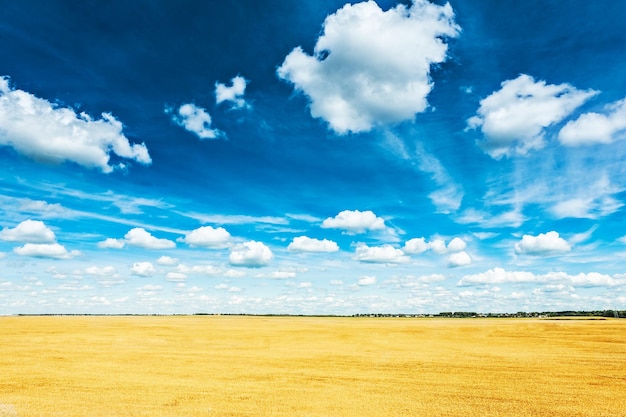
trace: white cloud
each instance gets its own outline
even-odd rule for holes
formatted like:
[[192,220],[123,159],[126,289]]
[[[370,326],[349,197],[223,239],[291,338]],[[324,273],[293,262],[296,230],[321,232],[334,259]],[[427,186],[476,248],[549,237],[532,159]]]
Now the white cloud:
[[436,238],[431,240],[428,245],[430,249],[434,252],[438,254],[443,254],[447,253],[448,249],[446,245],[445,240],[440,238]]
[[128,139],[122,134],[123,124],[108,113],[103,113],[101,119],[95,120],[85,113],[77,114],[73,109],[60,107],[46,100],[42,99],[22,90],[10,88],[8,77],[0,77],[0,145],[10,146],[20,153],[35,160],[56,163],[70,161],[85,167],[98,169],[105,173],[113,172],[114,167],[110,165],[110,152],[122,158],[131,159],[146,165],[152,163],[145,144],[130,144]]
[[356,248],[354,259],[361,262],[372,263],[405,263],[409,261],[409,257],[405,255],[403,251],[395,248],[388,244],[376,247],[371,247],[361,243]]
[[337,243],[333,241],[325,239],[321,240],[307,237],[308,236],[300,236],[294,238],[287,248],[289,251],[296,252],[335,252],[339,250]]
[[203,226],[186,234],[184,238],[180,238],[177,240],[188,244],[190,247],[199,247],[217,249],[225,248],[230,245],[231,237],[230,233],[223,228],[222,227],[214,228],[210,226]]
[[592,112],[583,114],[577,119],[569,122],[562,128],[558,135],[559,142],[567,146],[577,146],[597,144],[608,144],[619,138],[623,138],[626,128],[626,98],[606,106],[604,114]]
[[14,228],[5,228],[0,231],[0,240],[16,242],[43,243],[50,243],[55,242],[56,238],[54,232],[45,225],[44,222],[29,219],[20,223]]
[[166,275],[166,279],[167,281],[176,282],[182,282],[186,280],[187,279],[187,275],[183,273],[177,272],[168,272]]
[[131,269],[131,273],[138,276],[147,277],[153,275],[156,271],[152,263],[148,262],[137,262],[132,265]]
[[448,257],[448,267],[457,267],[469,265],[472,263],[472,260],[468,253],[464,251],[453,253]]
[[455,237],[448,243],[447,248],[450,252],[459,252],[463,251],[466,247],[467,246],[466,242],[462,239],[458,237]]
[[372,285],[376,283],[376,277],[372,276],[363,276],[358,279],[358,285],[361,286],[368,286]]
[[178,272],[186,274],[194,274],[215,275],[220,274],[222,271],[218,268],[212,265],[195,265],[190,267],[184,264],[180,264],[176,268]]
[[218,82],[215,85],[216,104],[219,104],[225,101],[229,101],[233,104],[233,108],[237,109],[245,106],[246,102],[243,97],[246,89],[247,81],[243,77],[239,75],[231,79],[231,85],[230,87]]
[[522,254],[534,256],[548,256],[567,252],[571,250],[569,243],[560,237],[558,233],[554,231],[551,231],[544,234],[540,234],[536,236],[528,235],[523,235],[522,240],[515,244],[515,252],[518,254]]
[[290,270],[282,270],[278,271],[275,271],[270,274],[270,278],[279,279],[288,279],[295,278],[296,276],[296,271]]
[[177,264],[178,264],[178,259],[167,256],[162,256],[157,259],[156,263],[160,265],[169,266],[173,266]]
[[330,228],[343,229],[349,234],[355,234],[364,233],[367,231],[384,230],[385,228],[384,219],[378,217],[370,210],[362,212],[358,210],[344,210],[338,214],[333,218],[328,218],[323,221],[321,227],[324,228]]
[[[626,276],[618,274],[612,276],[595,272],[585,273],[580,273],[576,275],[571,275],[564,272],[551,272],[544,274],[536,274],[524,271],[507,271],[501,268],[494,268],[483,273],[468,275],[461,278],[457,285],[462,286],[469,285],[492,284],[531,283],[563,282],[575,287],[613,287],[626,285]],[[542,291],[555,291],[564,289],[565,286],[555,284],[544,287]]]
[[99,276],[101,277],[110,276],[116,275],[116,271],[115,267],[111,266],[107,266],[103,267],[92,266],[85,269],[84,272],[85,274]]
[[587,183],[568,195],[575,194],[574,198],[559,199],[549,210],[553,216],[560,219],[565,218],[585,218],[594,219],[614,213],[623,206],[622,202],[616,199],[613,195],[623,192],[622,188],[611,183],[608,175],[604,174],[596,181]]
[[118,239],[108,238],[98,243],[98,247],[101,248],[122,249],[125,245],[125,241],[121,239]]
[[237,245],[232,248],[229,258],[230,264],[234,266],[240,266],[254,268],[266,266],[270,263],[274,256],[270,248],[261,242],[253,241],[249,241]]
[[180,126],[193,133],[201,139],[215,139],[226,136],[220,130],[211,128],[212,119],[205,109],[198,107],[192,103],[188,103],[180,106],[176,114],[171,119]]
[[420,254],[428,250],[429,246],[423,237],[419,238],[414,238],[406,241],[402,250],[406,254]]
[[484,151],[495,159],[515,154],[524,155],[533,150],[541,149],[544,145],[545,129],[561,121],[598,92],[593,90],[579,90],[568,84],[552,85],[542,81],[536,82],[533,77],[522,73],[517,79],[504,81],[501,85],[501,89],[481,100],[477,115],[468,120],[468,128],[473,129],[480,128],[484,136],[484,140],[479,142]]
[[41,258],[64,259],[68,259],[79,255],[80,251],[74,251],[68,252],[63,245],[56,243],[43,244],[31,243],[27,243],[21,247],[14,248],[14,252],[19,255]]
[[308,55],[299,47],[292,50],[277,71],[279,77],[292,83],[311,100],[310,111],[312,116],[327,121],[334,132],[341,133],[369,131],[373,126],[412,120],[415,114],[424,111],[428,105],[426,98],[433,86],[430,76],[431,65],[444,62],[447,57],[446,37],[456,37],[461,29],[454,23],[454,12],[448,3],[441,7],[426,0],[415,0],[410,9],[401,4],[384,12],[374,1],[346,5],[335,13],[327,17],[323,25],[323,32],[316,42],[313,56]]
[[507,271],[502,268],[494,268],[485,272],[477,274],[464,276],[458,283],[459,286],[477,284],[494,284],[515,283],[519,283],[542,282],[546,281],[546,276],[536,275],[530,272],[518,271]]
[[153,236],[143,228],[132,228],[125,236],[125,240],[128,245],[148,249],[166,249],[175,247],[175,243],[169,240],[157,238]]

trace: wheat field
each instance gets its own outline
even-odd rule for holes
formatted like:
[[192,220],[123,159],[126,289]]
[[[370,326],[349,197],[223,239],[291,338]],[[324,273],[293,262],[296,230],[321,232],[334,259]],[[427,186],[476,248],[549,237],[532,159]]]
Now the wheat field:
[[626,320],[613,320],[462,319],[352,318],[203,316],[141,317],[0,317],[0,417],[102,416],[227,417],[444,416],[626,416]]

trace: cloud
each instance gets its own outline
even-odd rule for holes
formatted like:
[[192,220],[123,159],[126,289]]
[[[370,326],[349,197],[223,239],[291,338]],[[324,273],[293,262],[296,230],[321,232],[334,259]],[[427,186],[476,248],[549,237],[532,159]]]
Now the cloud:
[[295,89],[302,92],[309,98],[311,115],[326,121],[334,131],[340,134],[368,131],[375,126],[412,120],[416,114],[424,111],[428,106],[427,97],[433,86],[430,76],[431,65],[444,62],[447,58],[447,45],[444,39],[456,37],[461,29],[454,23],[454,12],[448,3],[441,7],[426,0],[415,0],[410,8],[401,4],[384,12],[374,1],[346,5],[324,20],[322,35],[317,39],[313,56],[306,54],[300,46],[292,50],[277,71],[279,77],[294,84]]
[[179,260],[178,259],[167,256],[162,256],[157,259],[157,264],[167,266],[172,266],[177,265]]
[[134,228],[127,232],[124,238],[126,243],[130,246],[140,247],[147,249],[167,249],[176,247],[175,242],[170,240],[157,238],[153,236],[143,228]]
[[68,252],[64,246],[58,243],[49,243],[45,244],[41,243],[27,243],[21,247],[14,248],[15,253],[21,256],[27,256],[41,258],[64,259],[68,259],[80,255],[80,251],[74,251]]
[[374,285],[376,282],[376,277],[372,276],[363,276],[358,279],[358,285],[361,286],[367,286]]
[[344,210],[338,214],[333,218],[328,218],[323,221],[321,227],[324,228],[330,228],[343,229],[349,234],[356,234],[365,233],[366,231],[383,230],[385,229],[384,219],[378,217],[371,211],[366,211],[362,212],[358,210],[351,211],[349,210]]
[[166,275],[166,280],[172,282],[182,282],[186,280],[187,279],[187,275],[183,273],[177,272],[168,272]]
[[468,253],[464,251],[453,253],[448,257],[448,267],[457,267],[469,265],[472,263],[472,260]]
[[216,101],[216,105],[226,101],[230,102],[233,104],[232,108],[236,109],[243,108],[247,104],[243,97],[246,89],[247,81],[243,77],[239,75],[231,79],[231,86],[229,87],[224,84],[217,82],[215,83],[216,91],[215,89]]
[[559,131],[558,138],[563,145],[570,146],[578,146],[598,144],[608,144],[619,138],[623,138],[626,128],[626,98],[606,106],[604,114],[592,112],[583,114],[575,120],[569,122]]
[[443,254],[447,253],[448,249],[446,245],[445,240],[440,238],[436,238],[432,240],[428,243],[429,249],[438,254]]
[[190,247],[199,247],[217,249],[225,248],[230,245],[231,237],[230,233],[223,228],[222,227],[214,228],[210,226],[204,226],[187,233],[184,238],[180,238],[177,240],[188,244]]
[[420,254],[428,250],[429,246],[423,237],[419,238],[414,238],[406,241],[404,246],[401,250],[406,254]]
[[125,241],[121,239],[118,239],[108,238],[103,241],[100,242],[96,245],[100,248],[122,249],[125,245]]
[[522,240],[515,244],[515,251],[517,254],[521,254],[533,256],[548,256],[568,252],[571,250],[569,243],[560,237],[558,233],[554,231],[551,231],[544,234],[540,234],[536,236],[528,235],[523,235]]
[[[508,284],[533,283],[564,282],[575,287],[613,287],[626,285],[626,275],[618,274],[612,276],[595,272],[585,273],[580,273],[576,275],[571,275],[564,272],[550,272],[546,274],[536,274],[524,271],[507,271],[502,268],[494,268],[485,272],[462,277],[456,285],[463,286],[489,284]],[[548,285],[545,290],[552,291],[560,287],[556,285]]]
[[354,259],[360,262],[371,263],[406,263],[409,261],[409,257],[405,255],[403,251],[395,248],[388,244],[376,247],[371,247],[361,243],[356,248]]
[[115,267],[111,266],[107,266],[103,267],[92,266],[92,267],[85,268],[84,273],[88,275],[93,275],[103,277],[116,275],[116,271]]
[[308,236],[300,236],[294,238],[287,248],[290,252],[335,252],[339,250],[337,243],[333,241],[325,239],[321,240],[307,237]]
[[[172,115],[172,120],[177,124],[202,139],[217,139],[221,137],[225,137],[224,133],[217,129],[212,129],[211,127],[212,119],[205,109],[198,107],[192,103],[188,103],[180,106],[176,114]],[[166,110],[166,112],[170,112],[170,110]]]
[[561,121],[598,92],[593,90],[579,90],[568,84],[552,85],[542,81],[535,81],[533,77],[522,73],[517,79],[504,81],[501,85],[501,89],[481,100],[477,115],[468,120],[468,129],[475,129],[480,128],[484,136],[483,140],[478,143],[488,155],[495,159],[515,154],[524,155],[533,150],[541,149],[544,145],[545,129]]
[[131,144],[122,132],[123,124],[108,113],[103,113],[100,119],[95,120],[85,113],[77,114],[73,109],[61,107],[22,90],[10,88],[8,77],[0,77],[0,145],[12,147],[17,152],[35,160],[56,163],[70,161],[87,168],[95,168],[105,173],[111,173],[115,167],[110,164],[110,153],[122,158],[130,159],[146,165],[152,162],[145,144]]
[[132,265],[131,270],[131,274],[144,277],[148,277],[154,274],[156,270],[151,262],[137,262]]
[[261,242],[253,241],[249,241],[237,245],[232,248],[229,258],[230,265],[254,268],[262,267],[269,264],[272,260],[274,256],[270,248]]
[[448,243],[447,248],[450,252],[459,252],[463,251],[466,247],[467,246],[466,242],[462,239],[458,237],[455,237]]
[[55,233],[45,225],[44,222],[29,219],[20,223],[14,228],[5,228],[0,231],[0,240],[6,241],[17,242],[42,243],[52,243],[56,241]]

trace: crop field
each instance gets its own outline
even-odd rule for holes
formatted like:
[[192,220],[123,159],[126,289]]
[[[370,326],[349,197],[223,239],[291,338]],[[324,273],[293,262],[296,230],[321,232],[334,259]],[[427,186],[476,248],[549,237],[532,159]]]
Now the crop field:
[[196,316],[149,317],[0,317],[0,417],[107,416],[245,417],[426,416],[626,416],[626,320],[453,319]]

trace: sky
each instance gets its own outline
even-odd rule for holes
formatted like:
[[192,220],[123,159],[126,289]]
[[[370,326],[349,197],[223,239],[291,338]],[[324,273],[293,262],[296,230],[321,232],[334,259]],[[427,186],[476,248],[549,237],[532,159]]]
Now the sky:
[[379,2],[240,0],[217,2],[153,0],[101,1],[23,0],[0,3],[0,314],[37,313],[181,313],[320,314],[556,311],[626,309],[626,53],[626,3],[613,1],[505,1],[475,0]]

